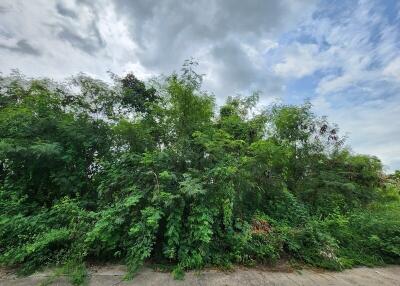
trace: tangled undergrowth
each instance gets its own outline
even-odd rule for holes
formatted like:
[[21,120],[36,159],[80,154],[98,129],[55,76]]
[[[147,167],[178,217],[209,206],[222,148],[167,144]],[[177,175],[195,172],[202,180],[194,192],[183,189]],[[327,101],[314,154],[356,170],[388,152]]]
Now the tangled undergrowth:
[[257,94],[247,97],[229,97],[225,104],[217,108],[214,97],[201,90],[201,78],[188,63],[181,73],[151,81],[146,85],[130,73],[122,78],[114,76],[114,84],[110,85],[80,74],[63,84],[41,79],[27,79],[18,74],[0,78],[0,264],[17,267],[20,274],[28,274],[46,266],[56,266],[69,275],[75,285],[84,283],[86,275],[85,264],[89,261],[125,261],[131,277],[147,261],[172,266],[174,277],[181,278],[186,270],[211,266],[230,267],[234,264],[273,264],[283,257],[313,266],[339,270],[358,265],[378,265],[400,262],[400,210],[399,195],[400,173],[385,176],[380,160],[372,156],[354,154],[346,147],[337,127],[312,112],[310,104],[300,106],[277,105],[257,109]]

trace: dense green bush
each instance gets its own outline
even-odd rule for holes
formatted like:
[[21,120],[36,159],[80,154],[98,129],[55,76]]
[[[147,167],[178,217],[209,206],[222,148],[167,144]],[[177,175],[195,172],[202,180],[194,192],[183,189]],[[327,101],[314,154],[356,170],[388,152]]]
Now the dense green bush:
[[74,284],[82,283],[86,275],[84,266],[87,261],[125,261],[132,276],[146,260],[173,266],[175,277],[181,277],[184,270],[213,265],[230,268],[235,263],[249,265],[260,263],[272,264],[282,259],[338,270],[356,265],[373,265],[400,262],[400,216],[398,172],[390,176],[383,174],[381,162],[375,157],[354,154],[347,149],[337,127],[312,113],[310,103],[299,106],[275,105],[256,112],[257,96],[229,98],[218,110],[214,103],[214,97],[201,90],[201,77],[195,73],[191,65],[185,65],[182,73],[151,81],[147,86],[130,73],[123,78],[115,77],[115,84],[111,85],[80,75],[63,84],[42,80],[26,79],[18,74],[0,78],[0,261],[2,265],[17,266],[23,275],[45,266],[58,266],[71,276]]

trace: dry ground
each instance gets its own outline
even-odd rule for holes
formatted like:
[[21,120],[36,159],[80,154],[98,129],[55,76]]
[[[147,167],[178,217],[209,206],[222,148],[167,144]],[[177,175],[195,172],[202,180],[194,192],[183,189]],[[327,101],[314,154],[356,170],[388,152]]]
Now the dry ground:
[[[124,281],[125,270],[124,266],[115,265],[111,266],[92,267],[90,270],[90,280],[89,285],[98,286],[137,285],[144,286],[151,285],[174,286],[195,285],[199,286],[208,285],[224,286],[227,285],[264,285],[285,286],[314,285],[312,286],[338,285],[351,286],[349,285],[376,286],[400,286],[400,266],[391,266],[379,268],[366,268],[364,267],[347,270],[343,272],[334,272],[310,270],[305,270],[289,272],[278,272],[265,269],[248,269],[238,268],[234,271],[230,272],[223,272],[216,270],[206,270],[199,272],[194,271],[187,273],[183,281],[174,280],[169,273],[155,272],[149,268],[145,268],[132,280],[128,281]],[[3,270],[0,271],[0,286],[24,286],[39,285],[47,279],[52,274],[49,272],[42,272],[28,277],[18,278],[12,273]],[[52,285],[70,285],[66,277],[58,277]]]

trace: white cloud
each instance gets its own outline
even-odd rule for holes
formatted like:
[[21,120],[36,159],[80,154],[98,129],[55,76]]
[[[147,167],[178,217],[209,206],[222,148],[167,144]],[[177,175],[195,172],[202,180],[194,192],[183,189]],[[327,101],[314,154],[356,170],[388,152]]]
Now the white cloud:
[[343,18],[338,15],[334,17],[316,16],[308,22],[303,24],[298,33],[300,36],[305,34],[314,39],[312,43],[295,42],[284,48],[282,60],[275,64],[274,69],[275,73],[287,79],[304,77],[319,71],[326,73],[320,80],[316,89],[317,93],[326,94],[343,91],[349,88],[358,87],[362,89],[387,76],[386,80],[399,84],[399,53],[400,31],[397,23],[389,23],[386,18],[379,2],[367,1],[360,1],[358,5],[354,5],[337,13],[344,13]]
[[383,75],[390,77],[393,77],[396,81],[400,82],[400,57],[397,57],[396,59],[392,61],[385,67],[383,71]]
[[[267,53],[277,47],[277,39],[281,33],[292,29],[306,18],[310,17],[317,1],[312,0],[302,1],[287,0],[275,1],[251,0],[253,1],[227,0],[214,1],[210,0],[188,1],[184,2],[177,0],[155,1],[138,1],[116,0],[116,7],[129,27],[132,35],[139,47],[136,55],[143,67],[155,73],[170,72],[177,69],[186,58],[194,57],[200,61],[202,72],[206,71],[205,87],[210,88],[221,98],[240,92],[248,92],[252,89],[263,89],[266,97],[273,91],[264,84],[270,78],[276,78],[271,72],[265,58]],[[276,93],[278,88],[272,88]]]
[[14,47],[17,41],[24,40],[41,54],[35,56],[29,53],[15,52],[0,47],[0,64],[2,73],[7,73],[12,69],[17,69],[29,76],[47,76],[57,79],[61,79],[80,72],[84,72],[108,80],[108,70],[118,73],[124,72],[126,68],[136,64],[138,60],[133,57],[136,46],[126,26],[115,12],[113,6],[104,1],[95,2],[102,8],[102,13],[97,13],[96,7],[84,4],[78,4],[73,1],[58,1],[66,11],[74,11],[66,15],[58,13],[56,5],[49,5],[49,1],[37,0],[29,2],[21,1],[4,1],[7,9],[0,17],[0,31],[8,31],[9,37],[0,36],[0,45]]
[[276,74],[285,78],[300,78],[312,74],[316,71],[322,68],[327,64],[325,60],[321,58],[319,51],[319,46],[315,44],[304,44],[296,43],[287,49],[288,51],[284,57],[283,61],[279,62],[275,65],[273,69]]
[[[206,71],[205,86],[212,89],[221,97],[256,89],[265,89],[265,97],[282,89],[275,79],[273,89],[264,84],[272,76],[265,60],[265,55],[277,46],[276,38],[282,33],[294,28],[301,21],[311,16],[317,0],[296,1],[292,0],[274,1],[266,1],[258,0],[246,2],[236,0],[183,2],[175,0],[157,1],[145,1],[107,0],[91,1],[59,0],[52,2],[41,0],[24,1],[3,0],[0,21],[0,63],[2,72],[7,72],[15,67],[30,76],[50,76],[58,79],[81,71],[107,79],[107,70],[117,73],[125,73],[130,67],[140,77],[146,78],[159,73],[167,73],[179,69],[184,60],[193,56],[200,61],[202,71]],[[227,54],[221,53],[215,57],[220,48],[226,49]],[[18,40],[27,40],[22,43],[22,48],[17,46]],[[40,56],[34,57],[35,49],[40,51]],[[23,48],[32,54],[22,54]]]

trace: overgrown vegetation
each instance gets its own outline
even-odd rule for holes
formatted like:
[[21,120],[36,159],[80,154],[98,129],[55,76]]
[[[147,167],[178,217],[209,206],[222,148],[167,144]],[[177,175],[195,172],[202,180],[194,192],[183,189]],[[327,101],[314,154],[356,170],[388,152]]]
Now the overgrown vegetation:
[[121,78],[114,76],[115,84],[110,85],[83,75],[76,76],[65,85],[46,80],[26,79],[18,74],[0,78],[0,264],[8,266],[17,266],[21,274],[27,274],[46,266],[58,266],[71,276],[74,284],[82,284],[86,276],[85,265],[88,261],[125,261],[132,276],[147,260],[171,266],[176,277],[180,278],[186,269],[196,269],[211,265],[230,267],[234,264],[271,264],[283,258],[319,267],[339,270],[357,265],[376,265],[400,262],[400,234],[399,173],[388,176],[383,173],[381,162],[376,157],[354,154],[346,147],[337,127],[312,113],[310,104],[300,106],[276,105],[257,111],[257,95],[246,97],[229,97],[223,106],[216,107],[213,96],[201,90],[201,77],[194,71],[192,63],[186,63],[182,73],[152,81],[146,85],[131,74]]

